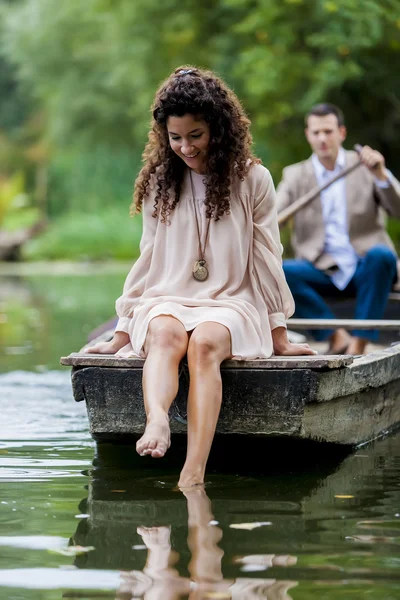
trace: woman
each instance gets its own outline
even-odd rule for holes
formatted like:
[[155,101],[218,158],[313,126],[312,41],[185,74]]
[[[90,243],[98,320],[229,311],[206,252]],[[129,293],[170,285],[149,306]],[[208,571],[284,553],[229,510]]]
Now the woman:
[[187,487],[202,483],[222,400],[220,364],[228,358],[248,359],[270,357],[272,353],[283,355],[314,354],[308,345],[289,343],[286,333],[286,320],[294,311],[293,300],[283,274],[281,263],[281,248],[275,205],[275,192],[270,174],[253,154],[251,148],[250,124],[235,94],[213,73],[192,67],[178,68],[162,85],[155,96],[152,126],[144,153],[144,165],[136,181],[133,208],[135,212],[143,211],[143,230],[139,258],[128,275],[122,296],[115,302],[119,321],[112,341],[95,345],[88,352],[140,356],[146,358],[143,373],[143,390],[147,421],[145,433],[137,443],[138,454],[163,457],[170,444],[168,410],[177,393],[179,363],[187,355],[190,378],[188,401],[188,454],[177,485]]

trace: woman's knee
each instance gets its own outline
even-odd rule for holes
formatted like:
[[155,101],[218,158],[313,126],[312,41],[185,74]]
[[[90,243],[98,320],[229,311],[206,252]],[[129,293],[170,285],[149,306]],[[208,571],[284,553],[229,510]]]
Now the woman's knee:
[[224,359],[221,357],[222,349],[216,340],[204,333],[199,333],[193,332],[189,344],[187,354],[189,364],[200,364],[216,362],[220,363]]
[[164,350],[169,350],[175,353],[184,355],[187,349],[188,341],[188,336],[182,324],[175,319],[161,320],[156,318],[150,321],[146,342],[148,349],[156,347],[156,348]]

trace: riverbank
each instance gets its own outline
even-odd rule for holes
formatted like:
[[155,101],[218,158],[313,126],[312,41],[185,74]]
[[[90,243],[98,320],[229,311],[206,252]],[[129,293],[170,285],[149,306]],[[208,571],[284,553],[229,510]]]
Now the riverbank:
[[15,276],[25,277],[36,276],[58,276],[62,275],[71,276],[77,276],[117,274],[127,274],[135,259],[131,261],[79,261],[64,261],[60,260],[54,261],[42,261],[4,262],[0,262],[0,277]]

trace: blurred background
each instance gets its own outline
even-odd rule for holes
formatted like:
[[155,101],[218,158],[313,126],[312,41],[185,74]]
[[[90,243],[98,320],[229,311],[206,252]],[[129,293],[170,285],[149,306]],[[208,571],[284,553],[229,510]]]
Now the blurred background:
[[[0,0],[0,251],[2,260],[86,260],[131,259],[137,255],[141,218],[129,219],[128,212],[134,180],[138,171],[150,120],[150,105],[158,84],[176,67],[186,63],[213,69],[235,89],[252,121],[256,151],[278,184],[283,166],[308,156],[309,150],[303,136],[303,115],[315,102],[328,101],[338,104],[345,113],[349,134],[346,145],[349,149],[356,142],[368,144],[384,153],[389,168],[399,177],[400,71],[400,0],[222,0],[84,0]],[[393,222],[388,226],[396,244],[400,246],[400,226]]]
[[[193,64],[215,70],[236,91],[252,121],[255,149],[278,183],[284,166],[310,155],[303,133],[304,115],[314,103],[326,101],[338,104],[345,113],[349,133],[346,148],[358,142],[382,151],[392,172],[400,177],[400,0],[0,0],[0,528],[0,597],[12,600],[55,600],[61,598],[115,598],[115,592],[105,593],[104,577],[144,564],[143,541],[136,532],[137,525],[173,524],[172,538],[181,557],[178,569],[185,574],[189,556],[186,544],[187,516],[185,505],[172,499],[172,475],[136,474],[94,458],[83,404],[73,402],[69,369],[60,366],[59,358],[82,348],[91,332],[112,317],[128,270],[138,253],[142,220],[128,217],[132,192],[149,126],[151,101],[160,82],[178,65]],[[224,476],[212,481],[210,493],[223,539],[225,577],[269,577],[277,585],[258,596],[300,600],[358,598],[394,600],[400,598],[399,567],[399,494],[400,436],[351,455],[340,471],[341,452],[326,463],[322,452],[298,473],[283,473],[268,450],[262,458],[268,476]],[[267,556],[293,555],[298,563],[286,568],[238,563],[238,557]],[[73,570],[75,557],[51,553],[69,547],[72,541],[98,550],[77,560],[78,569]],[[274,524],[251,532],[231,530],[229,524],[257,520]],[[390,233],[400,251],[400,221],[389,222]],[[286,254],[290,253],[287,230],[281,231]],[[295,592],[285,592],[298,583]]]

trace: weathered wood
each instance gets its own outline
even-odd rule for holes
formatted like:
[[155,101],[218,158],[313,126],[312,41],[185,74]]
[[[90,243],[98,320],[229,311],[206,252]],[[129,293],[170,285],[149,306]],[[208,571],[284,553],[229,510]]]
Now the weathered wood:
[[[311,370],[287,370],[283,381],[281,370],[241,370],[228,369],[222,372],[224,394],[223,403],[216,432],[226,434],[243,434],[262,435],[276,433],[283,435],[290,435],[300,431],[303,408],[311,385]],[[73,371],[73,384],[75,399],[86,401],[92,437],[101,441],[133,437],[143,434],[146,419],[142,391],[142,369],[133,369],[90,367]],[[178,395],[170,409],[172,433],[186,433],[186,420],[188,384],[188,375],[185,370],[181,375]]]
[[287,321],[287,326],[296,329],[334,329],[338,328],[368,330],[372,329],[383,330],[400,330],[400,320],[372,320],[350,319],[304,319],[292,318]]
[[398,379],[378,388],[365,389],[361,392],[322,403],[314,403],[306,405],[302,422],[304,438],[331,442],[355,445],[375,438],[400,421],[399,385]]
[[[400,405],[395,403],[396,394],[400,395],[400,344],[392,347],[359,358],[347,357],[332,357],[344,361],[341,366],[312,368],[314,357],[292,357],[307,358],[302,367],[291,367],[289,357],[285,368],[273,368],[280,358],[268,360],[268,367],[258,364],[244,368],[242,363],[232,361],[221,366],[224,398],[216,434],[239,434],[257,436],[288,436],[300,439],[315,439],[343,444],[357,444],[368,440],[400,422]],[[86,400],[91,434],[97,441],[132,441],[144,432],[145,418],[142,391],[142,361],[91,355],[80,356],[74,355],[63,360],[63,364],[74,364],[72,375],[74,396],[77,401]],[[180,377],[179,393],[171,408],[171,431],[175,434],[186,433],[186,404],[189,382],[187,366],[183,362]],[[329,357],[321,357],[321,361],[326,360],[329,365]],[[326,411],[328,426],[323,420]],[[105,369],[104,363],[110,361]]]
[[[312,356],[274,356],[268,359],[261,359],[241,361],[235,360],[228,360],[223,363],[222,369],[305,369],[337,369],[350,364],[354,361],[352,356],[326,355],[314,355]],[[60,358],[60,364],[65,366],[82,367],[92,366],[103,367],[130,368],[142,368],[144,363],[144,359],[118,357],[113,355],[77,353],[73,353],[68,356]]]

